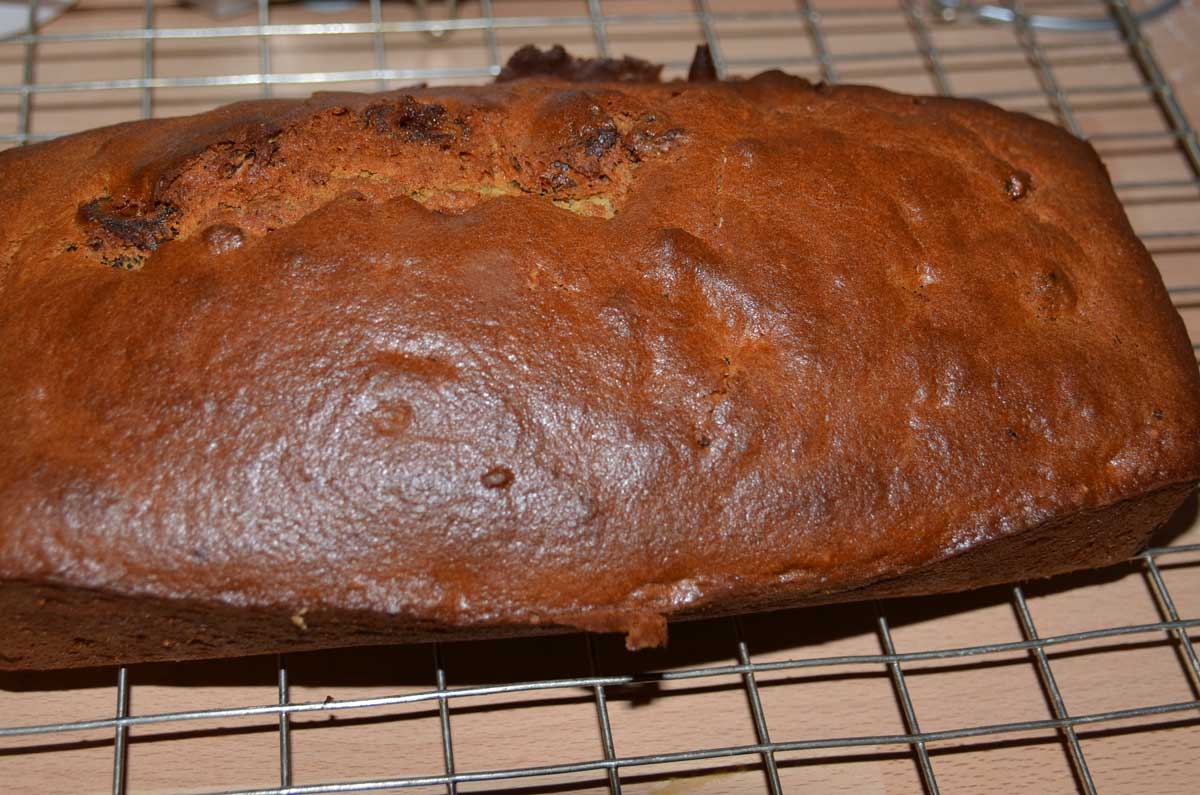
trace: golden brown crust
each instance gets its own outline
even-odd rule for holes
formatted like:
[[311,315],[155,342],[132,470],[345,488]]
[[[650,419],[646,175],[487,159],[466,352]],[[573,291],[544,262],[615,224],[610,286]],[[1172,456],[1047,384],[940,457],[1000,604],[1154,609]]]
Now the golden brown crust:
[[[1111,562],[1138,546],[1200,474],[1200,409],[1196,367],[1183,327],[1091,148],[1050,125],[975,102],[909,97],[863,87],[826,87],[772,72],[745,82],[575,84],[540,76],[492,86],[244,103],[195,117],[120,125],[0,154],[0,575],[6,604],[0,668],[102,663],[117,651],[16,606],[57,590],[90,633],[120,625],[107,604],[144,608],[149,641],[118,646],[125,660],[278,650],[281,646],[359,644],[358,626],[395,638],[485,634],[559,625],[627,632],[633,645],[661,642],[666,616],[884,594],[896,577],[925,592],[995,581],[951,574],[988,548],[988,569],[1010,579]],[[206,613],[244,631],[211,648],[154,633]],[[1077,544],[1052,555],[1017,552],[1040,537]],[[301,611],[323,629],[309,636],[290,620]],[[1088,526],[1089,543],[1054,528]],[[36,636],[36,652],[22,651],[15,638]]]

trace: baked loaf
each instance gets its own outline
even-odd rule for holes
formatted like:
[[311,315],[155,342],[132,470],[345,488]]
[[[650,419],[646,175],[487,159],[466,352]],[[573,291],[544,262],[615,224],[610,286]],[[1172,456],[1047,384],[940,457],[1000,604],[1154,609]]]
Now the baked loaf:
[[906,96],[866,87],[817,85],[773,71],[741,82],[662,82],[642,62],[575,62],[559,52],[523,51],[496,85],[241,103],[193,117],[128,123],[0,153],[0,668],[47,668],[561,630],[624,632],[631,648],[664,643],[667,619],[890,595],[950,591],[1111,563],[1133,554],[1200,478],[1200,383],[1183,325],[1090,147],[1049,124],[978,102]]

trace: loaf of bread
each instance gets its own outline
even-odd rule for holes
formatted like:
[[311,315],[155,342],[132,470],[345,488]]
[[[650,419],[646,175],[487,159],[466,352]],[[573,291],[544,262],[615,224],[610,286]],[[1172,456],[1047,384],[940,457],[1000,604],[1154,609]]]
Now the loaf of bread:
[[974,101],[906,96],[868,87],[825,86],[772,71],[744,81],[713,82],[701,63],[690,82],[661,82],[644,62],[583,62],[525,50],[494,85],[239,103],[197,116],[122,124],[0,153],[0,668],[48,668],[582,629],[624,633],[631,649],[665,642],[667,620],[874,597],[959,590],[1111,563],[1132,555],[1200,479],[1200,382],[1185,330],[1091,147],[1050,124]]

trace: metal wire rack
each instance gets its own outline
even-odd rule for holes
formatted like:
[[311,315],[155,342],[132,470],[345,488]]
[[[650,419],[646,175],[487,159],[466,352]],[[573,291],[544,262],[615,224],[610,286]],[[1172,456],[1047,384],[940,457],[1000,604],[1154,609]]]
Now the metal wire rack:
[[[1096,733],[1139,734],[1187,730],[1192,757],[1200,743],[1200,662],[1192,637],[1200,623],[1200,583],[1200,542],[1153,547],[1102,583],[1144,582],[1151,599],[1130,614],[1108,607],[1076,624],[1034,619],[1038,598],[1092,587],[1075,583],[1011,587],[982,596],[984,607],[1010,612],[1017,633],[1011,640],[961,644],[902,636],[910,604],[954,614],[969,598],[880,603],[842,634],[867,633],[876,647],[818,656],[826,646],[771,641],[788,627],[814,622],[835,625],[857,608],[834,608],[685,626],[683,637],[701,638],[727,662],[684,652],[649,658],[624,655],[601,638],[408,649],[407,655],[429,655],[416,685],[318,698],[325,681],[301,688],[294,674],[302,659],[272,661],[273,690],[220,690],[216,706],[187,705],[201,691],[176,688],[144,710],[132,692],[162,694],[180,668],[124,669],[51,679],[0,678],[0,774],[12,780],[30,760],[52,760],[37,773],[48,783],[54,759],[84,752],[102,754],[114,795],[142,792],[134,750],[140,742],[173,738],[191,747],[209,737],[233,737],[250,757],[253,737],[278,737],[255,783],[199,782],[194,771],[162,791],[289,795],[378,791],[477,792],[714,792],[796,792],[797,773],[858,758],[898,761],[912,778],[887,791],[954,791],[951,753],[978,741],[1000,749],[1060,749],[1065,791],[1111,791],[1112,771],[1097,773]],[[476,0],[472,2],[358,2],[329,12],[259,0],[246,16],[217,21],[163,0],[82,0],[60,20],[35,30],[38,0],[32,0],[27,31],[0,43],[0,144],[19,145],[107,122],[192,111],[242,97],[304,94],[322,86],[371,90],[415,82],[479,82],[497,74],[504,56],[521,44],[563,42],[579,53],[648,55],[679,75],[695,42],[707,42],[722,76],[779,67],[830,81],[872,82],[903,90],[973,95],[1057,121],[1101,150],[1134,225],[1153,252],[1187,323],[1200,325],[1200,142],[1141,25],[1167,6],[1132,8],[1127,0],[1064,0],[972,6],[948,0],[656,0]],[[999,662],[1029,672],[1039,714],[1001,720],[941,716],[926,681],[945,683],[959,669]],[[1179,681],[1169,686],[1161,665],[1143,691],[1134,687],[1138,671],[1129,671],[1115,683],[1135,696],[1131,706],[1073,708],[1078,693],[1062,679],[1123,641],[1173,654]],[[709,713],[672,712],[673,750],[627,743],[637,706],[696,692],[735,694],[749,723],[748,736],[701,730]],[[518,756],[481,756],[465,737],[481,724],[531,703],[543,711],[586,708],[593,726],[577,723],[570,743],[561,736],[520,743]],[[837,702],[777,698],[842,681],[858,691],[868,685],[855,677],[882,677],[893,726],[880,732],[825,712],[797,725],[796,709],[837,710]],[[341,775],[335,761],[304,762],[318,746],[300,739],[333,731],[334,719],[358,729],[377,768],[412,772]],[[96,692],[108,699],[115,679],[115,711],[72,720],[50,720],[48,703],[99,710]],[[389,741],[407,719],[429,720],[434,743],[395,748]],[[485,657],[486,684],[454,684],[453,656]],[[584,660],[582,673],[545,676],[568,647]],[[106,789],[109,782],[80,778],[72,791]],[[1028,791],[1056,791],[1040,769]],[[265,684],[268,669],[258,660],[245,676]],[[20,711],[9,703],[25,691],[37,699]],[[1074,600],[1075,618],[1089,609],[1084,598]],[[682,776],[683,789],[661,788]],[[1200,541],[1195,527],[1180,538]],[[844,791],[865,790],[853,778]],[[340,660],[372,655],[347,651]]]

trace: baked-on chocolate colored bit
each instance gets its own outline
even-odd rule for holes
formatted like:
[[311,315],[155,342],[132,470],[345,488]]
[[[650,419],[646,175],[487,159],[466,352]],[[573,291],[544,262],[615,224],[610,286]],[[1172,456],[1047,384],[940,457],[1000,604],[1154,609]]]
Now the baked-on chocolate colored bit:
[[576,629],[623,632],[632,648],[665,642],[667,619],[899,594],[949,591],[1110,563],[1132,554],[1200,478],[1200,378],[1183,326],[1090,146],[1046,123],[977,102],[904,96],[865,87],[816,86],[776,72],[737,82],[656,82],[658,68],[635,61],[576,61],[560,50],[519,52],[498,84],[241,103],[197,116],[123,124],[0,153],[0,634],[0,668],[62,667]]
[[718,80],[719,76],[708,45],[698,45],[689,69],[687,78],[689,82],[705,82]]
[[663,67],[634,57],[626,56],[620,59],[582,58],[572,56],[560,45],[555,45],[544,51],[533,45],[525,45],[514,53],[496,78],[497,82],[505,82],[528,77],[554,77],[575,82],[621,82],[625,83],[658,82]]

